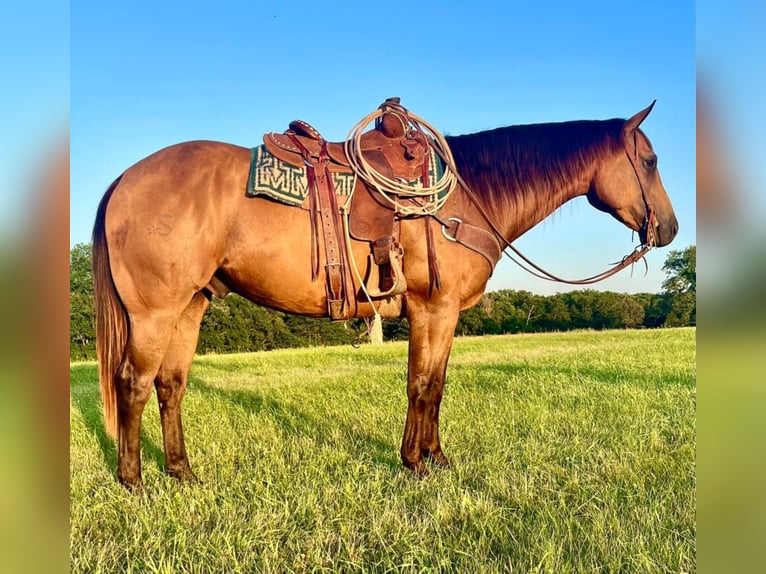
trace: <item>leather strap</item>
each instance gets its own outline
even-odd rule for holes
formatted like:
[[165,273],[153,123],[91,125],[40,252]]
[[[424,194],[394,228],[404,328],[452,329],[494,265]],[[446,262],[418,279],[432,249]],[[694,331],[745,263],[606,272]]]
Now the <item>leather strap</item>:
[[326,262],[326,289],[328,315],[334,320],[346,318],[344,312],[347,291],[345,278],[346,260],[344,246],[339,240],[341,233],[341,226],[338,206],[331,176],[327,167],[328,160],[325,141],[321,139],[321,151],[315,164],[309,151],[293,133],[288,131],[290,138],[302,153],[307,172],[310,200],[310,213],[312,224],[312,280],[316,280],[318,268],[318,231],[316,227],[316,217],[320,219],[325,248]]
[[338,237],[335,197],[334,191],[329,184],[327,174],[320,169],[316,179],[319,198],[320,209],[324,239],[326,260],[328,311],[332,318],[339,318],[342,313],[344,300],[342,256],[340,243]]
[[441,290],[441,282],[438,263],[433,236],[433,231],[431,225],[431,218],[430,217],[423,218],[425,228],[429,273],[429,297],[432,295],[434,287],[438,290]]
[[496,264],[502,256],[502,249],[497,239],[494,234],[480,227],[464,222],[458,218],[452,217],[445,222],[442,222],[442,229],[443,233],[447,239],[454,241],[475,252],[483,256],[490,266],[490,277]]

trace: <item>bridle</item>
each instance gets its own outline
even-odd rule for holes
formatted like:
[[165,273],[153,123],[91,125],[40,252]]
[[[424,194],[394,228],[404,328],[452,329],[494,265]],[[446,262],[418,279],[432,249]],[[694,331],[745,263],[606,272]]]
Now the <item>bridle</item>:
[[633,156],[626,149],[626,154],[633,170],[646,208],[646,213],[644,221],[645,239],[645,245],[652,247],[656,246],[657,239],[655,230],[658,225],[656,218],[656,214],[653,202],[649,201],[640,175],[639,166],[637,165],[638,159],[637,129],[633,131]]
[[[559,277],[535,264],[507,240],[457,170],[454,164],[438,150],[437,151],[447,166],[454,174],[457,181],[483,218],[498,241],[504,254],[521,268],[538,278],[550,281],[578,285],[587,285],[597,283],[610,277],[639,261],[643,260],[648,272],[648,266],[645,259],[646,254],[656,245],[656,236],[655,231],[657,224],[656,215],[653,204],[648,200],[637,163],[638,148],[637,143],[637,135],[634,130],[634,156],[625,150],[626,155],[634,172],[646,209],[646,215],[644,221],[644,229],[645,241],[624,257],[612,267],[598,274],[582,279],[570,280]],[[447,232],[454,226],[440,219],[443,234],[449,239],[459,242]],[[458,225],[462,222],[456,218],[450,218],[451,223]],[[508,250],[512,251],[516,257],[510,254]]]

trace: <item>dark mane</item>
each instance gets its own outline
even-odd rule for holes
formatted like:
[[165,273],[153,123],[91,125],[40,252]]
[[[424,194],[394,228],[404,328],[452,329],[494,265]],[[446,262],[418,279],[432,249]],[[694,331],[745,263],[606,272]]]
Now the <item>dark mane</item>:
[[621,132],[625,119],[612,119],[600,121],[578,121],[510,126],[471,134],[446,137],[458,171],[476,194],[485,201],[489,210],[510,209],[530,198],[541,208],[555,202],[555,192],[604,154],[612,153],[621,147]]

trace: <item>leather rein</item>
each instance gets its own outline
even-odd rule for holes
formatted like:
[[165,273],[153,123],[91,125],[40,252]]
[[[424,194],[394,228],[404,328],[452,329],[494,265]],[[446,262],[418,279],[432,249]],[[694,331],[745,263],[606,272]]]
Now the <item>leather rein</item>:
[[[507,240],[477,198],[451,161],[437,148],[437,152],[448,167],[454,174],[457,181],[486,222],[495,238],[499,243],[502,253],[527,272],[538,278],[550,281],[578,285],[587,285],[597,283],[610,277],[641,260],[643,260],[648,272],[648,266],[645,259],[646,254],[655,246],[656,240],[655,229],[657,224],[655,211],[653,205],[648,199],[636,164],[637,158],[632,157],[628,150],[624,150],[636,177],[646,208],[646,215],[644,221],[644,227],[646,234],[646,241],[632,252],[624,257],[612,267],[598,274],[586,278],[571,280],[559,277],[535,264]],[[442,226],[442,232],[448,239],[462,244],[461,238],[456,237],[456,232],[462,221],[457,218],[449,218],[455,225],[436,218]],[[521,261],[506,251],[510,249]],[[448,235],[447,231],[454,228],[453,235]],[[635,155],[637,156],[637,145],[634,145]],[[634,131],[634,144],[636,136]]]

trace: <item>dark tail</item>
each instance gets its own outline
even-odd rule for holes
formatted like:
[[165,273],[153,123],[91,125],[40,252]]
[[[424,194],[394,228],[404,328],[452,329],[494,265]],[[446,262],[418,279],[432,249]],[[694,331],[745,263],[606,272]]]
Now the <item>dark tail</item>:
[[100,388],[102,399],[105,429],[111,437],[117,438],[117,402],[114,378],[123,356],[127,340],[128,330],[127,314],[117,291],[113,280],[105,231],[105,213],[110,197],[120,181],[121,175],[108,188],[98,207],[93,233],[93,263],[94,295],[96,319],[96,342]]

